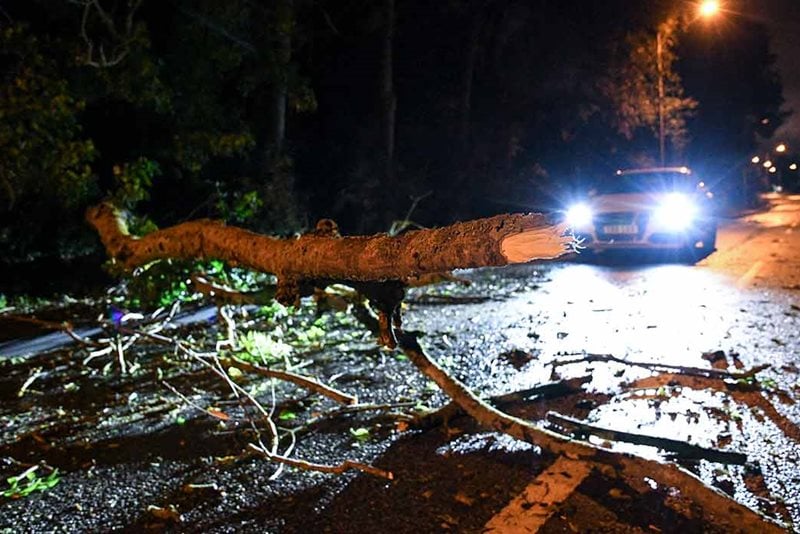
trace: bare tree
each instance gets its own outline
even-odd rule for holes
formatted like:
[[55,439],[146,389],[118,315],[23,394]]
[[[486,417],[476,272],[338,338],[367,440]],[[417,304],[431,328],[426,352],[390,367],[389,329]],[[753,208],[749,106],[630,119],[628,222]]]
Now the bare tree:
[[135,23],[135,16],[144,0],[128,0],[117,5],[113,5],[111,9],[104,8],[100,0],[70,0],[76,4],[82,6],[80,35],[85,45],[85,49],[78,59],[81,64],[98,68],[106,68],[115,66],[125,59],[137,37],[138,29]]

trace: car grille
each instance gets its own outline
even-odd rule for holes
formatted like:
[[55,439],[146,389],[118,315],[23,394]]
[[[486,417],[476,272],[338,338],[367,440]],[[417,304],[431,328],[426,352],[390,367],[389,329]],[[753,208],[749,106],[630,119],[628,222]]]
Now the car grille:
[[[593,220],[595,227],[598,240],[603,241],[628,242],[641,240],[646,228],[649,217],[647,213],[627,212],[613,212],[611,213],[604,213],[596,215]],[[639,231],[635,234],[621,233],[605,233],[604,228],[608,226],[627,226],[630,225],[636,225]]]
[[594,224],[598,227],[609,225],[626,225],[633,224],[635,219],[635,213],[631,212],[617,212],[613,213],[607,213],[599,214],[594,217]]

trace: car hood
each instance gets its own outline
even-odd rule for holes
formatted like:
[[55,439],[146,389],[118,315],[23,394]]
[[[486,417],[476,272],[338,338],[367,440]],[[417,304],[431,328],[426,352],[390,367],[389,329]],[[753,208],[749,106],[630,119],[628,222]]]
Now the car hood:
[[595,196],[590,200],[590,204],[594,212],[607,212],[640,211],[654,209],[658,204],[668,196],[668,193],[626,193],[622,194],[608,194]]

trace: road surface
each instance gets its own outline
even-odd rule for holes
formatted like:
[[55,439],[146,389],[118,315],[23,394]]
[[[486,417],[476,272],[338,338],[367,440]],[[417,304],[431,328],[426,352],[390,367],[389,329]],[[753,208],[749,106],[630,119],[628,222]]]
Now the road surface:
[[[337,477],[290,470],[273,482],[274,465],[240,454],[246,448],[247,428],[211,419],[174,400],[167,406],[155,366],[137,378],[105,378],[113,361],[88,379],[70,375],[76,360],[65,353],[58,357],[34,356],[29,363],[6,364],[0,378],[0,467],[6,475],[19,465],[44,461],[63,470],[60,485],[22,500],[0,502],[0,529],[54,531],[168,528],[185,531],[366,532],[551,532],[596,530],[633,532],[714,530],[714,521],[686,504],[677,492],[652,482],[652,492],[568,458],[555,458],[531,446],[478,428],[464,417],[429,430],[408,431],[385,419],[357,416],[336,420],[302,437],[293,453],[310,460],[335,463],[347,458],[368,462],[396,474],[392,482],[356,473]],[[469,289],[453,285],[414,290],[405,313],[405,328],[427,333],[421,340],[433,357],[482,396],[519,391],[548,381],[582,378],[580,392],[551,398],[537,397],[510,405],[509,412],[541,422],[551,410],[607,429],[660,438],[747,456],[747,462],[683,461],[705,481],[796,531],[800,522],[800,342],[797,335],[800,310],[800,196],[771,196],[766,211],[721,222],[717,251],[698,264],[601,265],[562,263],[464,273],[475,282]],[[399,355],[373,349],[346,351],[333,348],[304,370],[370,403],[423,400],[434,407],[445,399]],[[592,442],[652,458],[664,458],[665,452],[654,447],[586,435]],[[771,367],[746,380],[717,380],[681,372],[693,368],[740,373],[767,364]],[[181,382],[178,377],[169,380],[198,403],[210,402],[204,394],[215,389],[208,381]],[[34,380],[24,396],[16,395],[22,384],[49,365],[64,375]],[[287,404],[300,417],[317,412],[304,400]],[[369,427],[370,439],[355,439],[352,429]],[[612,356],[624,362],[597,361],[596,355]],[[658,364],[681,367],[672,371],[647,367]]]

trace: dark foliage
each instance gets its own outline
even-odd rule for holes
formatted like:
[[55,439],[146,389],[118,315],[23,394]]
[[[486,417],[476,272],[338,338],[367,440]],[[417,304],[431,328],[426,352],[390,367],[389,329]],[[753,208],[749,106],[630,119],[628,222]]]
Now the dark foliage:
[[[79,215],[85,206],[107,196],[150,217],[138,220],[140,230],[202,216],[220,217],[267,232],[296,232],[321,217],[334,218],[346,233],[385,230],[422,197],[410,218],[426,226],[505,211],[549,208],[584,180],[654,157],[659,148],[651,127],[620,129],[618,81],[632,55],[631,43],[651,41],[659,24],[674,14],[674,3],[641,4],[624,0],[578,4],[544,0],[396,1],[391,38],[393,92],[396,99],[394,149],[387,152],[385,103],[387,24],[386,3],[357,0],[214,1],[31,0],[4,3],[0,151],[0,242],[11,256],[80,253],[93,245]],[[763,27],[730,17],[716,34],[696,27],[677,36],[675,85],[700,104],[688,127],[687,160],[692,166],[718,169],[742,159],[760,136],[768,136],[782,122],[780,85],[774,73]],[[386,183],[387,153],[392,156],[393,179]]]

